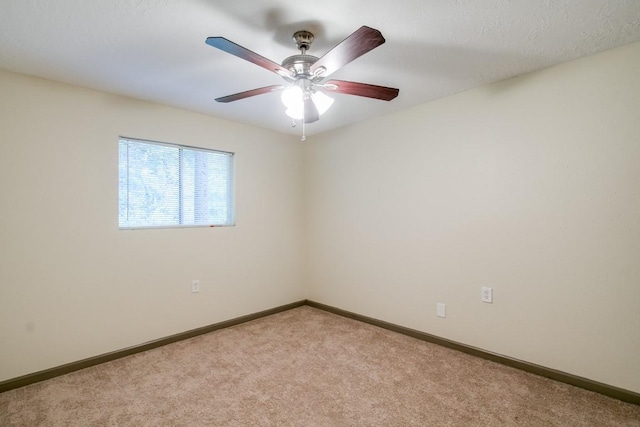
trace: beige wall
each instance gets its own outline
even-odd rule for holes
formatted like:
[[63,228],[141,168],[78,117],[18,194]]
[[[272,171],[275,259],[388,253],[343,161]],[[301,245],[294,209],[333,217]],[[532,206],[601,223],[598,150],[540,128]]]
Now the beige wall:
[[[306,222],[309,234],[308,299],[426,332],[491,351],[627,389],[640,392],[640,77],[640,43],[635,44],[485,87],[312,138],[306,146]],[[495,303],[480,302],[480,286],[493,287]],[[437,302],[447,303],[447,318],[434,316]]]
[[[304,299],[301,283],[302,222],[301,173],[302,150],[299,139],[176,109],[0,71],[0,381],[119,349],[187,330]],[[119,135],[227,150],[236,153],[237,227],[119,231],[117,219],[117,145]],[[190,292],[191,279],[201,280],[201,293]]]
[[[304,145],[298,139],[171,108],[0,71],[0,374],[3,380],[137,344],[212,323],[307,298],[640,393],[640,166],[640,44],[636,44],[479,89],[309,139]],[[122,231],[117,228],[117,139],[120,135],[215,148],[237,153],[237,227]],[[492,286],[496,302],[490,305],[479,302],[480,286]],[[447,303],[447,319],[435,317],[435,303]],[[200,294],[190,294],[190,280],[198,278],[203,283]]]

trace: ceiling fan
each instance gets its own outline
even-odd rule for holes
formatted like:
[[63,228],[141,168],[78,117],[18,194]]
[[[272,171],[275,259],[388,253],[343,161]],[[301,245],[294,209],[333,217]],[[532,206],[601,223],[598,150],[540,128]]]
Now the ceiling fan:
[[380,31],[366,26],[362,26],[320,58],[306,54],[315,38],[311,32],[304,30],[293,33],[293,39],[301,53],[288,57],[280,65],[223,37],[210,37],[205,40],[207,44],[255,64],[279,75],[286,81],[286,85],[272,85],[217,98],[217,102],[226,103],[276,91],[282,91],[282,100],[286,107],[285,113],[294,120],[301,120],[303,127],[302,139],[305,140],[305,123],[315,122],[334,102],[325,92],[347,94],[388,101],[398,96],[399,89],[362,83],[339,80],[324,80],[330,75],[347,64],[384,43],[385,41]]

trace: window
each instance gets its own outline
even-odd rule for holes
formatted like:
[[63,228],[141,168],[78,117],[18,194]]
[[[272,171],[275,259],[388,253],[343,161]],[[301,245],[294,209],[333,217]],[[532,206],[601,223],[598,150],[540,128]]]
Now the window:
[[234,225],[233,153],[120,137],[119,142],[119,227],[123,229],[153,227],[196,226],[223,226]]

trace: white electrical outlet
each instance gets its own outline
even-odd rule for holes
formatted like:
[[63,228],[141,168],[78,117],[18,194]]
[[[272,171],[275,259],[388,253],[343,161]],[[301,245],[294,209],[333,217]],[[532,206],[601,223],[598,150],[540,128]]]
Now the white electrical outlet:
[[443,303],[437,303],[437,309],[436,313],[438,317],[446,318],[446,305]]
[[198,280],[192,280],[191,288],[191,292],[194,293],[196,293],[200,291],[200,281]]
[[482,302],[491,303],[493,302],[493,297],[492,288],[488,287],[481,287],[481,300]]

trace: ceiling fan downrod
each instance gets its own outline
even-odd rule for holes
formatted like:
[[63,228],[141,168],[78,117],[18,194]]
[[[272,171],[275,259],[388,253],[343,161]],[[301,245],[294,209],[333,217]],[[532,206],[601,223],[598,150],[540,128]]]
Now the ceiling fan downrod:
[[309,49],[314,39],[314,35],[310,32],[305,30],[294,32],[293,39],[301,53],[285,58],[281,66],[291,71],[291,78],[296,79],[310,79],[314,77],[314,75],[310,70],[311,67],[319,58],[306,53]]
[[306,114],[305,110],[307,101],[310,100],[313,90],[314,82],[320,80],[319,73],[312,73],[310,70],[312,66],[319,58],[312,55],[308,55],[307,52],[314,40],[314,35],[310,31],[304,30],[294,32],[292,39],[296,44],[301,54],[293,55],[287,58],[282,62],[282,66],[291,72],[291,77],[285,79],[291,81],[293,78],[292,87],[299,87],[302,100],[302,116],[301,120],[302,124],[302,131],[301,140],[306,141]]

